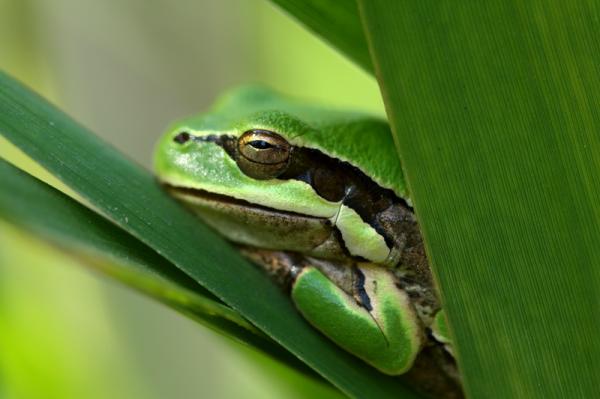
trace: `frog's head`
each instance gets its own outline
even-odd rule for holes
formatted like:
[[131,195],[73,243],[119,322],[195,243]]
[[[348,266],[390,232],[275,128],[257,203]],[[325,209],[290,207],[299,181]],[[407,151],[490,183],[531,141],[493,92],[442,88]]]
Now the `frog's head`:
[[[155,167],[159,179],[170,192],[188,205],[208,223],[232,241],[243,244],[272,249],[296,251],[326,258],[342,258],[348,254],[340,235],[340,228],[336,225],[347,188],[344,184],[345,174],[353,167],[339,168],[343,162],[321,151],[324,142],[331,139],[331,135],[322,135],[318,123],[308,124],[302,113],[313,115],[324,110],[300,108],[283,102],[271,92],[250,88],[236,93],[207,114],[183,120],[173,125],[158,143],[155,154]],[[348,127],[356,114],[344,116],[340,113],[341,119]],[[357,229],[363,228],[359,217],[352,219]],[[380,255],[386,253],[387,247],[379,250]]]
[[[296,147],[289,142],[291,127],[302,128],[300,123],[292,117],[277,111],[256,113],[226,126],[202,128],[197,119],[176,124],[163,138],[158,145],[155,158],[155,165],[160,180],[175,196],[189,205],[207,222],[228,238],[239,243],[266,248],[309,252],[327,242],[334,233],[331,220],[335,218],[340,206],[339,200],[328,200],[317,193],[310,183],[290,176],[290,169],[297,167]],[[267,122],[273,117],[279,121],[278,128]],[[281,130],[281,125],[287,126],[288,130]]]

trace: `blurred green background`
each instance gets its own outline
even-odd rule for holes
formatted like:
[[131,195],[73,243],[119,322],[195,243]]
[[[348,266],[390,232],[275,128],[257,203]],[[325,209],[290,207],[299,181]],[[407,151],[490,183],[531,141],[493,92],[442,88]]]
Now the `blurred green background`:
[[[0,68],[20,79],[144,166],[150,168],[153,143],[171,120],[206,109],[220,92],[240,83],[261,82],[296,96],[336,105],[363,109],[384,114],[376,82],[265,0],[18,0],[0,0]],[[78,266],[57,251],[0,222],[0,398],[180,398],[199,397],[224,398],[339,397],[335,390],[297,374],[260,354],[215,333],[122,285]],[[0,156],[51,182],[47,175],[5,141],[0,141]]]

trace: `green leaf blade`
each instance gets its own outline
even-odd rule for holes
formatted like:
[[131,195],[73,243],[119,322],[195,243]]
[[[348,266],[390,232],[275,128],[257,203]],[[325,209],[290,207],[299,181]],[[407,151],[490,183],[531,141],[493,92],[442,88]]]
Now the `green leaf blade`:
[[471,397],[528,398],[592,397],[598,392],[594,382],[599,372],[600,342],[595,338],[600,314],[597,292],[600,288],[600,213],[600,113],[600,80],[594,66],[599,63],[598,25],[591,16],[599,14],[585,2],[500,2],[481,4],[456,4],[433,2],[373,2],[359,1],[379,80],[435,273],[439,279],[444,302],[455,339],[467,392]]

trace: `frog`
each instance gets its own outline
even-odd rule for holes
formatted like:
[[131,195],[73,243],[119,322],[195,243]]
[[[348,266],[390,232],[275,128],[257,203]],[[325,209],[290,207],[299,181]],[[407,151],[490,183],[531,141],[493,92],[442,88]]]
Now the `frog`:
[[438,373],[450,375],[450,380],[458,381],[446,320],[428,262],[422,237],[412,204],[409,191],[388,123],[382,118],[365,112],[335,108],[288,97],[264,86],[248,85],[233,90],[220,97],[210,110],[173,123],[156,144],[154,166],[160,184],[201,219],[239,248],[243,254],[261,267],[286,289],[299,312],[309,323],[340,347],[385,374],[395,376],[432,367],[419,365],[419,358],[424,357],[437,364]]

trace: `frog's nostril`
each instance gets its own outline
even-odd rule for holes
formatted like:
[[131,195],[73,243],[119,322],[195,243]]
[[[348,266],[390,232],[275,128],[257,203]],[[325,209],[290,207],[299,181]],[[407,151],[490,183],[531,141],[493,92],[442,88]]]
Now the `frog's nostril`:
[[190,140],[191,137],[189,133],[185,132],[181,132],[172,139],[176,142],[180,144],[182,144]]

